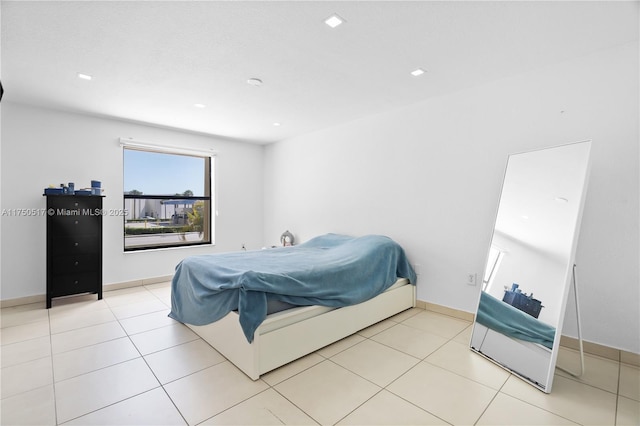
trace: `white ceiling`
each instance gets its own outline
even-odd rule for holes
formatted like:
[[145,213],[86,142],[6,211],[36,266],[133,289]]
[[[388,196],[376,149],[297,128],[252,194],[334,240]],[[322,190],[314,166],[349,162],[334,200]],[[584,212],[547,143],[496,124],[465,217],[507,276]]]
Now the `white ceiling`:
[[[133,120],[258,143],[267,143],[401,107],[433,97],[524,72],[638,39],[638,2],[494,2],[368,1],[346,2],[308,1],[287,2],[189,1],[51,1],[1,1],[1,77],[5,91],[4,100]],[[322,22],[335,12],[347,22],[333,30]],[[248,78],[260,78],[264,83],[260,88],[246,84]],[[418,78],[409,73],[419,66],[429,71]],[[94,76],[92,81],[79,80],[76,76],[79,72]],[[196,103],[206,104],[206,108],[195,108]]]

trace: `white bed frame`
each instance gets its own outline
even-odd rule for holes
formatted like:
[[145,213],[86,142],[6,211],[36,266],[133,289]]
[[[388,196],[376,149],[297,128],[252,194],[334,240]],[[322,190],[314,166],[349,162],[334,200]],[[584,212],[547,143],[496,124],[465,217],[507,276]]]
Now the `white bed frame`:
[[398,313],[415,306],[416,297],[415,286],[408,283],[407,279],[400,279],[386,291],[371,299],[356,305],[339,308],[333,308],[318,306],[298,307],[268,315],[264,322],[257,328],[252,344],[247,341],[239,323],[238,313],[234,311],[216,322],[202,326],[186,325],[252,379],[257,380],[261,375],[317,350]]

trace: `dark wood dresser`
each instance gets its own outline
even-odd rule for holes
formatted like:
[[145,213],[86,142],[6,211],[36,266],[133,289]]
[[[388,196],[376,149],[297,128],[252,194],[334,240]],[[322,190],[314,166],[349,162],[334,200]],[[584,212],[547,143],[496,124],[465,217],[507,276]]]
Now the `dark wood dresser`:
[[47,195],[47,277],[46,304],[47,308],[51,308],[52,298],[84,293],[94,293],[98,295],[98,299],[102,299],[102,196],[52,195]]

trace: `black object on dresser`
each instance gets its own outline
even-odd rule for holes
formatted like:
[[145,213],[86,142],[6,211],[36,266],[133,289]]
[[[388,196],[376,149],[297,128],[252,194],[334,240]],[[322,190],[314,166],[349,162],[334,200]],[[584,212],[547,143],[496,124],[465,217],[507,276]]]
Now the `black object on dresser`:
[[534,318],[538,318],[542,308],[543,307],[540,300],[534,299],[531,295],[527,295],[520,292],[512,291],[505,290],[505,293],[503,297],[503,302],[507,303],[524,312],[534,317]]
[[102,196],[52,195],[47,195],[47,285],[46,304],[47,308],[51,307],[52,298],[83,293],[97,293],[98,299],[102,299]]

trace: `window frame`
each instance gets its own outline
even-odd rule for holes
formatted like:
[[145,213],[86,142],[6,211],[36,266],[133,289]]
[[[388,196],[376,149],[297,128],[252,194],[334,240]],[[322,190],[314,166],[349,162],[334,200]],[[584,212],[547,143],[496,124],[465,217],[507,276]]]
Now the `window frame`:
[[491,290],[496,273],[500,267],[502,261],[506,252],[506,251],[497,246],[493,244],[491,244],[487,260],[487,264],[484,273],[482,283],[482,291],[489,292]]
[[[183,200],[188,201],[205,201],[203,228],[204,237],[202,241],[183,241],[161,244],[140,245],[127,247],[126,243],[127,239],[125,227],[127,223],[127,215],[123,216],[123,241],[122,246],[125,253],[140,252],[155,250],[176,249],[215,244],[215,214],[216,210],[215,201],[215,165],[216,153],[212,150],[208,151],[140,142],[129,139],[119,139],[122,150],[123,196],[123,205],[126,210],[127,199]],[[205,176],[204,195],[200,196],[168,195],[156,195],[146,194],[138,195],[125,193],[124,187],[125,149],[154,153],[189,156],[200,158],[205,160],[204,172]]]

